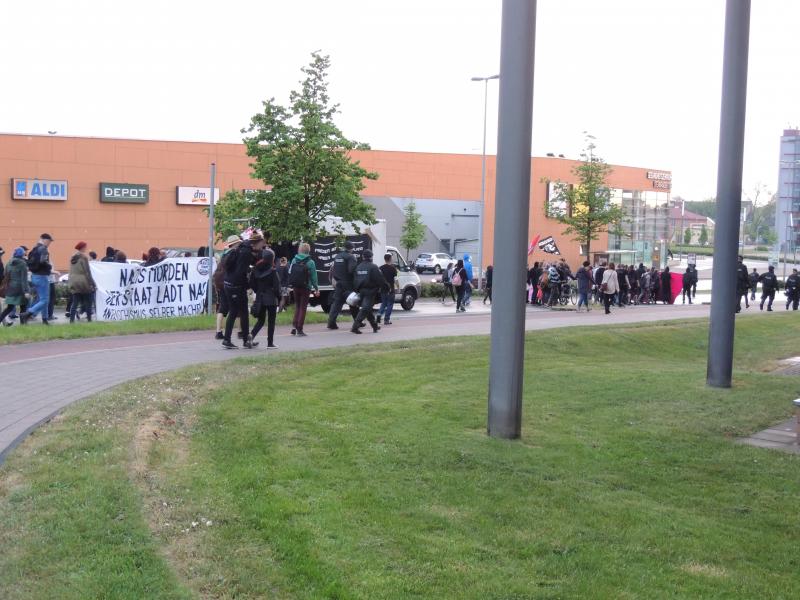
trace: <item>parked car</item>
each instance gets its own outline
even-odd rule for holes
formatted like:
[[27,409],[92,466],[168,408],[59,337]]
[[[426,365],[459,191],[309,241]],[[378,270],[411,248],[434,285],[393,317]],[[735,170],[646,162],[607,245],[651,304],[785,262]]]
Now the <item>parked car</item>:
[[415,262],[415,267],[418,273],[423,273],[426,271],[432,271],[437,274],[438,274],[447,269],[448,264],[457,262],[448,254],[444,253],[420,253]]

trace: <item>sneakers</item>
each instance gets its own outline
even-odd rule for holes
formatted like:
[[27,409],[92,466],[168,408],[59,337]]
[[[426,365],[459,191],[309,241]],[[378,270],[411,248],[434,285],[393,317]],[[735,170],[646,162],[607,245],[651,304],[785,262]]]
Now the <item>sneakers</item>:
[[298,330],[296,334],[297,337],[307,337],[307,333],[306,335],[303,330]]
[[376,322],[376,325],[372,328],[374,333],[376,333],[381,329],[380,324],[379,326]]
[[291,335],[297,335],[297,330],[294,328],[290,331]]
[[350,331],[355,334],[362,334],[361,330],[354,324]]
[[237,338],[240,339],[244,339],[244,335],[242,331],[238,331],[240,332],[237,332]]
[[268,343],[267,348],[268,349],[276,349],[279,347],[273,343]]
[[230,341],[226,340],[223,340],[222,345],[224,348],[229,349],[238,349],[238,346],[237,346]]
[[259,342],[254,342],[253,339],[252,335],[248,335],[247,340],[243,343],[244,348],[249,349],[253,349],[259,346]]
[[377,324],[380,324],[382,319],[382,316],[380,315],[378,315],[376,320]]
[[26,312],[21,313],[19,316],[19,320],[21,325],[26,325],[32,316],[32,314],[26,311]]
[[338,325],[334,324],[330,325],[332,324],[327,325],[327,329],[332,330],[337,330],[339,329]]
[[223,340],[224,338],[224,334],[220,331],[218,331],[215,336],[215,339],[218,340]]
[[392,323],[392,321],[390,320],[385,320],[383,324],[386,325],[391,325]]
[[[3,319],[2,325],[6,327],[10,327],[12,326],[12,322],[4,320]],[[788,306],[787,309],[788,311]]]

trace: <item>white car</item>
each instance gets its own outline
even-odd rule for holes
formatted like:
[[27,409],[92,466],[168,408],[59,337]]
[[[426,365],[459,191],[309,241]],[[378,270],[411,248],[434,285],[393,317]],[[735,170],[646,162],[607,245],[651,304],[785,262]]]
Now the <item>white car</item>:
[[451,263],[455,264],[456,261],[448,254],[444,253],[420,253],[415,262],[415,268],[418,273],[423,273],[426,271],[433,271],[436,275],[447,269],[448,265]]

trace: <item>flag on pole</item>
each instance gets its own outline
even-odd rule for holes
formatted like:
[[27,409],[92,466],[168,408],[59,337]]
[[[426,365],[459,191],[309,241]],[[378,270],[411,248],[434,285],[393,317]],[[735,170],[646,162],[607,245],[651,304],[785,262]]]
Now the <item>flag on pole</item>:
[[538,242],[538,247],[546,253],[551,254],[560,255],[560,252],[554,239],[552,236],[549,236]]
[[536,248],[538,242],[540,238],[540,235],[536,235],[530,242],[527,254],[530,256]]

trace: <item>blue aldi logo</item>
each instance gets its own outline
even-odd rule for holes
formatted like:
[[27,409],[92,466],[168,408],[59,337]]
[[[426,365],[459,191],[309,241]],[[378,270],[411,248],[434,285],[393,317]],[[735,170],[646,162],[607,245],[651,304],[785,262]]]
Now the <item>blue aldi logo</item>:
[[15,179],[12,180],[12,198],[15,200],[34,200],[57,201],[67,201],[68,185],[67,181],[63,180]]

